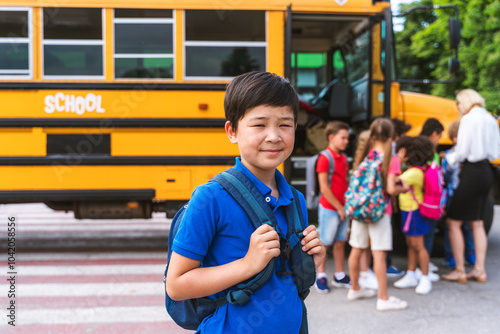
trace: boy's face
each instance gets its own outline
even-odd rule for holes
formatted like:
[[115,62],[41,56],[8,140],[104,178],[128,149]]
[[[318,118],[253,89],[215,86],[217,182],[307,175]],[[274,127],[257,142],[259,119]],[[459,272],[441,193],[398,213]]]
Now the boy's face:
[[400,163],[401,164],[407,161],[409,159],[406,156],[406,148],[400,148],[397,152],[397,157]]
[[226,122],[225,129],[231,143],[238,144],[242,163],[253,173],[258,176],[260,172],[272,171],[289,157],[292,152],[294,146],[295,132],[295,126],[293,112],[291,108],[287,106],[283,107],[273,107],[265,105],[261,105],[247,111],[243,117],[239,120],[237,131],[234,131],[229,122]]
[[334,136],[333,134],[329,136],[329,141],[330,145],[336,152],[340,152],[345,151],[349,142],[349,134],[347,130],[344,129],[340,129]]
[[432,133],[429,138],[436,148],[438,146],[442,135],[442,133],[439,133],[436,131]]

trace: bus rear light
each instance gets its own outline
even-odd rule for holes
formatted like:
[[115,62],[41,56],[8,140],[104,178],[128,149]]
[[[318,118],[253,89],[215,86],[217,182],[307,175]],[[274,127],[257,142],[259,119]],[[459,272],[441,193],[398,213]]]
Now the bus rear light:
[[206,103],[200,103],[199,105],[198,103],[198,108],[201,110],[206,111],[204,110],[208,110],[208,104]]
[[137,202],[128,202],[127,205],[128,208],[131,209],[135,209],[139,208],[139,203]]

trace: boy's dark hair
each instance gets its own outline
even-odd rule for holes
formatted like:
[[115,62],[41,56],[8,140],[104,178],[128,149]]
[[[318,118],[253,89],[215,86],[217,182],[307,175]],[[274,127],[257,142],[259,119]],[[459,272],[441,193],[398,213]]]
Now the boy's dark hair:
[[444,130],[444,128],[440,121],[435,118],[430,118],[425,121],[421,131],[420,136],[424,136],[428,137],[432,135],[435,131],[439,134],[441,134]]
[[411,166],[424,166],[428,162],[432,160],[434,156],[434,145],[427,137],[423,136],[411,137],[407,136],[403,136],[396,144],[396,151],[398,151],[402,148],[406,148],[406,157],[408,158],[407,163]]
[[394,134],[396,137],[400,137],[411,129],[412,126],[401,120],[397,118],[391,118],[394,128]]
[[341,130],[345,130],[349,131],[349,126],[347,123],[340,121],[331,121],[329,122],[328,122],[325,128],[326,139],[328,140],[329,136],[333,134],[334,135],[335,135]]
[[406,149],[407,152],[410,149],[413,142],[414,137],[407,136],[403,136],[397,140],[395,148],[396,153],[402,148]]
[[253,108],[261,105],[265,105],[273,107],[281,107],[288,106],[292,109],[295,123],[297,122],[297,116],[299,108],[299,101],[296,91],[287,79],[272,73],[254,71],[239,75],[232,80],[227,86],[224,101],[224,105],[226,121],[229,121],[233,129],[237,130],[239,120],[242,119],[247,111]]

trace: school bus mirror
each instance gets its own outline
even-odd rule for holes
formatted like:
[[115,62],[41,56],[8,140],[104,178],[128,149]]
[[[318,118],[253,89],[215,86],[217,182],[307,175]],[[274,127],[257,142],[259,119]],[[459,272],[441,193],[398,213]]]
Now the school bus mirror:
[[454,75],[460,70],[460,63],[458,59],[453,57],[450,57],[448,63],[448,68],[449,74]]
[[459,21],[456,19],[452,18],[448,18],[449,36],[449,40],[450,48],[451,50],[455,50],[457,49],[461,39],[461,35]]

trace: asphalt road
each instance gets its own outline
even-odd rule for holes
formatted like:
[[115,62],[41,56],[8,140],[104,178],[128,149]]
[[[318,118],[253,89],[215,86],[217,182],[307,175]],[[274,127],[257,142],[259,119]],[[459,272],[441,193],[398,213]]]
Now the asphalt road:
[[[401,311],[380,312],[375,309],[376,299],[347,301],[347,289],[336,289],[325,295],[320,295],[313,288],[306,302],[308,308],[310,333],[374,333],[500,333],[500,206],[496,206],[494,222],[488,238],[489,244],[486,266],[488,274],[488,282],[484,284],[470,282],[465,285],[441,281],[433,284],[433,291],[427,296],[416,295],[413,289],[400,290],[393,287],[394,278],[389,278],[389,294],[408,301],[409,309]],[[71,213],[53,212],[41,205],[10,205],[0,207],[1,220],[6,222],[0,234],[2,238],[1,248],[5,247],[7,216],[15,215],[18,219],[17,242],[20,251],[34,253],[51,250],[53,254],[68,252],[83,252],[99,250],[110,252],[127,249],[128,252],[161,251],[166,250],[166,237],[168,233],[168,222],[160,213],[151,220],[118,220],[111,221],[75,220]],[[392,261],[400,268],[406,268],[406,258],[396,253]],[[432,262],[440,266],[440,274],[449,271],[442,264],[442,259],[433,257]],[[333,270],[333,260],[329,259],[327,266],[330,278]]]
[[[376,298],[366,300],[346,301],[347,289],[336,288],[328,294],[318,294],[313,288],[306,302],[308,309],[310,333],[369,333],[373,334],[412,333],[500,333],[500,206],[496,206],[493,225],[488,237],[489,244],[486,265],[488,276],[488,282],[484,284],[473,282],[462,284],[440,281],[433,284],[433,290],[430,294],[425,296],[417,295],[413,289],[395,289],[392,284],[397,279],[393,278],[388,279],[389,286],[388,290],[389,294],[405,300],[410,304],[407,310],[380,312],[375,309]],[[406,268],[406,259],[399,255],[393,257],[393,262],[400,268]],[[450,270],[442,265],[442,258],[432,258],[433,262],[440,267],[439,274],[445,273]],[[327,268],[330,278],[333,271],[333,260],[329,260]]]

